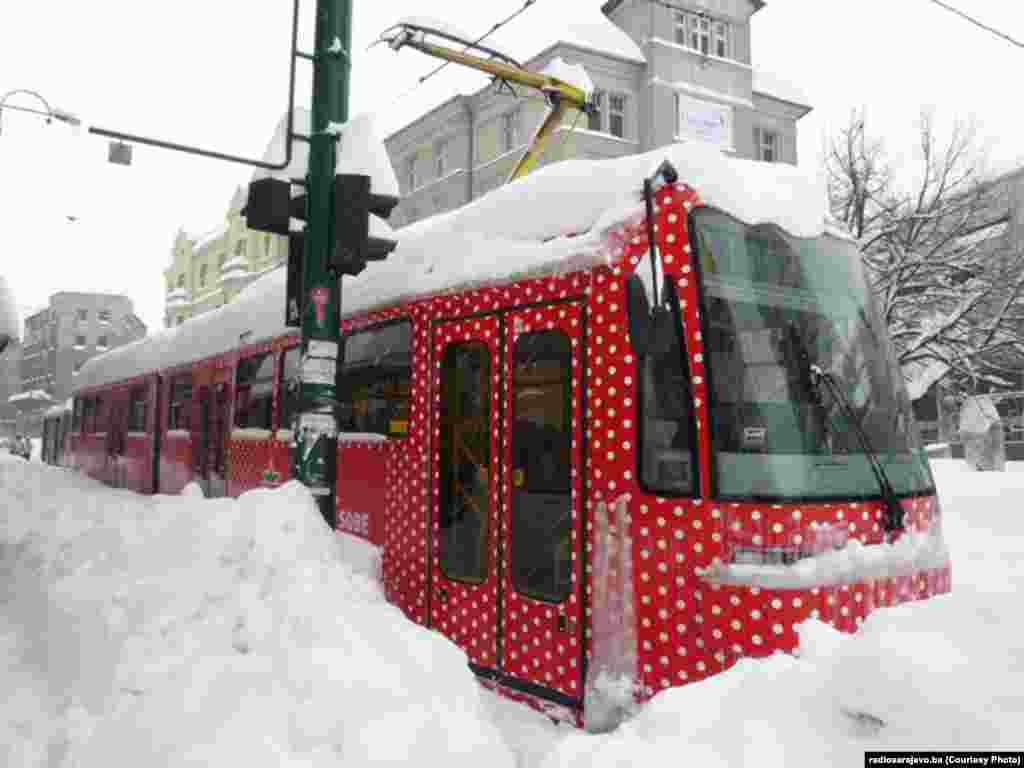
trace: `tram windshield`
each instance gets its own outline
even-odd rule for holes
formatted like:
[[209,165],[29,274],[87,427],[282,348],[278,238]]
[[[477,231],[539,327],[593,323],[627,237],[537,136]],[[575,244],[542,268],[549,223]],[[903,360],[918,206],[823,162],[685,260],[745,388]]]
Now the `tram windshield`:
[[[692,244],[702,267],[714,458],[718,497],[790,499],[865,498],[881,496],[879,484],[851,418],[857,418],[895,492],[901,496],[933,492],[934,484],[914,424],[909,397],[888,334],[870,293],[856,245],[836,237],[795,238],[773,224],[748,225],[717,210],[704,208],[692,216]],[[830,374],[850,407],[849,411],[811,376],[811,364]]]

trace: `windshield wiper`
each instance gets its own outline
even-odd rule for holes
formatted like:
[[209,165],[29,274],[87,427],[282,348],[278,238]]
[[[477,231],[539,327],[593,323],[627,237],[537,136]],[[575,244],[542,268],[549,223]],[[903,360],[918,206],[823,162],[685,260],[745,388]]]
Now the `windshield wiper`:
[[822,370],[818,365],[811,363],[809,367],[813,384],[816,388],[823,383],[839,406],[847,421],[852,427],[860,443],[874,475],[880,487],[885,505],[885,515],[883,519],[883,526],[886,532],[900,531],[904,530],[904,511],[897,497],[884,468],[861,422],[857,417],[848,399],[832,373]]
[[901,531],[905,529],[904,512],[883,466],[850,402],[833,374],[824,370],[810,359],[810,353],[804,338],[794,323],[790,323],[789,329],[791,338],[795,346],[801,378],[806,374],[809,378],[804,380],[810,387],[813,402],[820,408],[825,408],[818,394],[823,383],[856,435],[881,491],[885,507],[883,526],[886,532]]

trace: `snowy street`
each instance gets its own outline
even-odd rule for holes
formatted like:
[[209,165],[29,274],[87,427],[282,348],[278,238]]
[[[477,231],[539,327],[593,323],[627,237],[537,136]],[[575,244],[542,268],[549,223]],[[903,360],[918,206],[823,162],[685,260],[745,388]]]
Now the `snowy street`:
[[0,711],[0,765],[16,767],[237,765],[260,766],[398,765],[499,766],[666,765],[861,766],[865,749],[1020,749],[1024,744],[1024,658],[1019,601],[1024,585],[1024,465],[1011,464],[1007,473],[971,474],[957,460],[934,461],[955,577],[952,595],[876,612],[855,637],[845,636],[818,622],[802,624],[800,656],[744,661],[717,678],[662,693],[617,731],[599,737],[552,723],[528,708],[498,698],[475,683],[461,651],[442,637],[409,622],[384,600],[374,580],[376,553],[359,541],[330,533],[301,485],[249,492],[237,500],[205,500],[196,495],[147,497],[111,489],[69,471],[0,454],[0,638],[4,695]]

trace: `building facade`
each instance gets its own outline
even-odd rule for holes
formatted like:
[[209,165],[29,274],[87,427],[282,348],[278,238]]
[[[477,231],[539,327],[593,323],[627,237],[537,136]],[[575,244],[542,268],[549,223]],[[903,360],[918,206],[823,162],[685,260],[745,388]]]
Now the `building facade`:
[[18,410],[8,402],[8,398],[20,392],[20,380],[21,346],[16,338],[0,354],[0,438],[11,437],[16,433]]
[[[603,159],[644,152],[679,141],[706,141],[742,158],[797,164],[797,122],[812,110],[793,87],[752,66],[750,18],[765,5],[759,0],[678,0],[670,4],[644,0],[609,0],[601,8],[609,28],[590,38],[578,35],[551,44],[523,64],[531,70],[543,70],[556,58],[585,67],[594,85],[595,114],[572,116],[558,130],[539,161],[541,165],[572,158]],[[472,94],[455,96],[386,138],[385,143],[400,184],[402,199],[391,218],[392,225],[400,226],[462,205],[504,183],[546,113],[546,104],[536,99],[517,99],[490,86]]]
[[147,332],[146,326],[134,313],[133,300],[121,295],[89,293],[61,292],[51,296],[47,307],[32,314],[25,319],[21,350],[20,373],[20,389],[22,393],[40,390],[56,401],[62,401],[72,395],[74,375],[88,359],[109,350],[144,337]]
[[246,201],[246,190],[238,188],[231,199],[223,222],[212,231],[194,238],[182,231],[177,234],[172,250],[171,263],[164,271],[165,293],[164,327],[171,327],[230,302],[248,284],[267,271],[286,262],[287,238],[249,230],[241,213]]

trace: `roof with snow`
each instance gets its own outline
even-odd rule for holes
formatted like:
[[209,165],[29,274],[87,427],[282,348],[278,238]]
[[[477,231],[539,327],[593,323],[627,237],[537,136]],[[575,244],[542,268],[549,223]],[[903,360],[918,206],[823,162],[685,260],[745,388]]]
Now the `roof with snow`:
[[807,96],[798,88],[790,82],[778,76],[763,70],[753,70],[753,92],[795,105],[806,109],[805,114],[811,110]]
[[[392,233],[399,245],[387,260],[370,264],[359,277],[342,281],[344,314],[348,316],[450,291],[509,282],[526,277],[561,274],[612,262],[621,255],[607,249],[607,230],[642,216],[641,183],[666,158],[678,169],[680,180],[693,186],[705,202],[750,223],[773,222],[796,236],[817,236],[824,232],[826,204],[823,184],[792,166],[736,159],[702,143],[674,144],[648,153],[607,160],[570,160],[547,166],[449,213],[423,220]],[[86,361],[75,381],[76,391],[219,354],[237,347],[243,337],[247,344],[292,332],[283,323],[286,270],[278,268],[249,285],[234,302],[129,345],[123,346]]]
[[[608,0],[601,8],[602,12],[607,15],[615,11],[625,0]],[[755,13],[763,8],[766,4],[764,0],[750,0],[751,4],[754,8]]]

